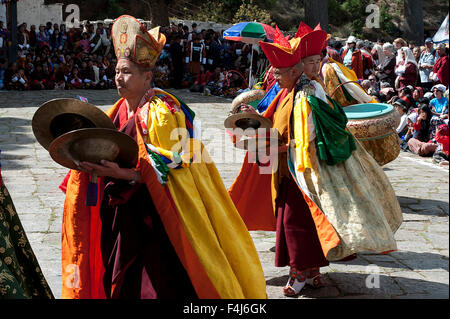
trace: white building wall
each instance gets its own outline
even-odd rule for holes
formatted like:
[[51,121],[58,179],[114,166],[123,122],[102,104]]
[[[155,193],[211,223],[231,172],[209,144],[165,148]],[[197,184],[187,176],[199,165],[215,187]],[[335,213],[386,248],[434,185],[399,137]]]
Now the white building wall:
[[[25,22],[28,24],[28,28],[32,25],[36,25],[37,29],[40,24],[44,24],[44,25],[48,22],[56,23],[60,24],[63,23],[63,4],[44,5],[44,0],[20,0],[17,4],[17,22],[19,25]],[[5,22],[5,28],[6,26],[6,5],[1,3],[0,8],[0,20]]]

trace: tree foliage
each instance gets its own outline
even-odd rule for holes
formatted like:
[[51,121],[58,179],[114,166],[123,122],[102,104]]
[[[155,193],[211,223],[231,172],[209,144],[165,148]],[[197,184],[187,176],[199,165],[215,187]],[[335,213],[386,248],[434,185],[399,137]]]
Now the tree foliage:
[[273,24],[270,14],[270,12],[266,10],[261,8],[254,0],[250,0],[247,4],[244,0],[234,16],[233,22],[235,23],[245,21],[256,21],[262,23],[269,24]]

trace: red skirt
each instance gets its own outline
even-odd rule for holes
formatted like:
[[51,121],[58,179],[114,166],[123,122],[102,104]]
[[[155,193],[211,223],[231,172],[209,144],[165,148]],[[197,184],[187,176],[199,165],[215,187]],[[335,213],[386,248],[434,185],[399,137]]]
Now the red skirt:
[[304,199],[303,194],[291,176],[283,178],[279,191],[279,195],[276,201],[276,214],[277,220],[275,266],[280,267],[290,266],[295,268],[300,271],[312,268],[318,268],[330,265],[323,253],[314,222],[307,204]]

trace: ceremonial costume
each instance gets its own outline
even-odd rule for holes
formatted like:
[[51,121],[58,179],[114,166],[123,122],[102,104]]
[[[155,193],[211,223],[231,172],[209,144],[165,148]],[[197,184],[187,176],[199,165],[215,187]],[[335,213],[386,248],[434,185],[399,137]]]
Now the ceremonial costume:
[[20,220],[9,193],[2,179],[1,172],[1,163],[0,166],[0,299],[52,299],[54,298],[50,288],[43,274]]
[[[135,114],[128,116],[125,99],[120,99],[107,113],[118,129],[135,138],[140,149],[136,165],[142,177],[141,183],[133,186],[124,181],[107,178],[99,180],[99,201],[96,207],[85,207],[83,195],[89,181],[88,174],[77,171],[71,171],[67,187],[63,225],[63,281],[69,283],[63,286],[63,298],[266,298],[264,274],[253,242],[246,228],[225,188],[218,172],[202,143],[197,140],[195,114],[177,97],[158,89],[150,89],[142,98]],[[165,42],[165,38],[156,28],[148,32],[131,16],[122,16],[116,20],[112,30],[115,49],[119,58],[128,58],[140,65],[153,66]],[[78,271],[76,281],[72,280],[74,276],[71,270]]]
[[[265,215],[275,211],[277,238],[275,266],[291,266],[290,280],[287,286],[295,288],[304,278],[296,277],[299,271],[309,268],[317,268],[362,251],[384,252],[397,249],[394,234],[402,222],[401,210],[392,187],[383,171],[346,128],[347,119],[340,105],[328,96],[318,76],[310,79],[303,73],[290,93],[283,88],[263,115],[273,120],[273,127],[278,129],[284,142],[289,145],[288,153],[280,153],[278,171],[271,176],[272,190],[267,186],[267,176],[258,176],[257,165],[248,163],[248,155],[239,175],[229,191],[249,229],[274,230],[275,219]],[[261,43],[261,47],[272,65],[277,68],[292,67],[305,57],[319,55],[325,46],[327,34],[318,27],[313,31],[301,25],[295,38],[290,40],[276,39],[273,44]],[[267,194],[271,194],[274,203],[271,208],[267,203]],[[252,208],[245,203],[257,198]],[[249,208],[261,210],[252,213]]]

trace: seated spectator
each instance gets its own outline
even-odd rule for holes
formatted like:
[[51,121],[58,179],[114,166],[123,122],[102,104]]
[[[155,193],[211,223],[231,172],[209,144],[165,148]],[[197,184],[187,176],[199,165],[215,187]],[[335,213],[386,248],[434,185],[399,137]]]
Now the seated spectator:
[[[435,97],[430,102],[430,106],[432,114],[433,115],[431,120],[432,130],[435,130],[440,124],[444,124],[445,114],[444,112],[448,112],[448,98],[443,95],[446,89],[444,85],[439,84],[432,87],[432,91]],[[448,118],[448,113],[447,115]]]
[[418,86],[419,87],[415,87],[412,94],[413,99],[417,102],[418,100],[424,96],[424,93],[423,88]]
[[409,149],[412,153],[417,154],[421,156],[432,156],[436,149],[437,149],[438,145],[434,143],[428,143],[431,139],[431,134],[430,130],[431,126],[431,115],[432,117],[431,109],[426,105],[420,107],[416,123],[413,126],[412,138],[408,139],[408,145]]
[[154,71],[154,78],[155,86],[159,88],[169,88],[170,86],[169,71],[169,60],[167,59],[157,60]]
[[216,67],[213,73],[211,73],[207,81],[207,85],[204,90],[205,95],[211,95],[209,94],[216,95],[222,95],[223,79],[222,73],[220,67]]
[[82,89],[84,88],[84,84],[82,79],[79,76],[79,71],[78,67],[74,67],[72,70],[72,72],[69,77],[68,87],[71,89]]
[[369,75],[368,80],[370,81],[370,85],[369,94],[371,94],[379,92],[379,89],[377,79],[375,75],[374,74],[370,74],[372,75]]
[[28,90],[29,88],[30,83],[29,79],[25,73],[25,71],[23,68],[19,68],[16,74],[13,76],[12,81],[14,84],[14,89],[22,91],[24,90]]
[[81,64],[81,68],[79,72],[79,75],[81,79],[82,79],[84,84],[84,88],[89,89],[91,89],[95,87],[95,75],[94,71],[92,67],[92,61],[88,62],[84,61]]
[[404,100],[400,99],[397,99],[393,104],[401,116],[400,123],[396,130],[397,134],[399,135],[400,139],[403,139],[408,131],[408,116],[407,114],[409,109]]
[[207,83],[208,77],[209,79],[210,72],[208,71],[205,72],[205,68],[202,64],[200,67],[200,71],[197,76],[193,84],[193,85],[190,89],[191,92],[200,92],[202,93]]
[[435,151],[433,155],[433,162],[437,163],[441,165],[449,165],[449,129],[448,124],[442,124],[437,127],[435,136],[433,142],[437,144],[438,146]]
[[37,64],[34,71],[31,75],[31,81],[32,79],[31,87],[29,87],[33,90],[42,90],[46,89],[46,85],[48,80],[45,73],[44,74],[44,69],[42,64]]

